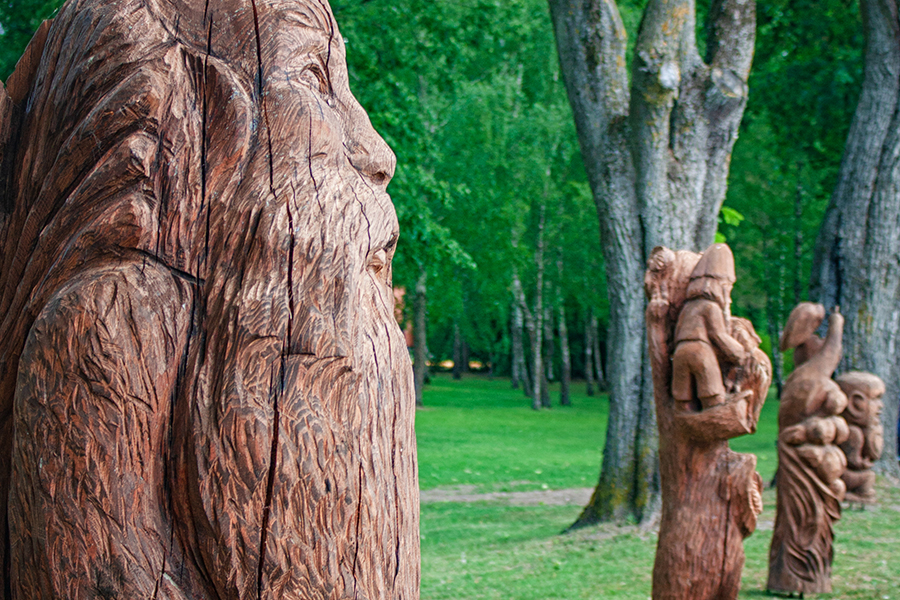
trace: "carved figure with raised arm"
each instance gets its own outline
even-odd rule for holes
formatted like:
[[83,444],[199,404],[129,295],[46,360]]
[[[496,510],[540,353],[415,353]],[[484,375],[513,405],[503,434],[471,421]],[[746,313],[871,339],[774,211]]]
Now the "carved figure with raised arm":
[[[846,486],[841,477],[848,462],[838,445],[848,440],[848,427],[841,415],[847,404],[847,397],[838,384],[831,378],[841,359],[843,318],[837,309],[829,316],[827,336],[816,352],[793,371],[784,386],[778,416],[779,429],[776,516],[769,556],[768,590],[795,593],[823,593],[831,591],[831,567],[833,556],[833,524],[839,519]],[[813,324],[825,310],[807,303],[796,307],[783,334],[782,347],[785,339],[801,339],[816,329]]]

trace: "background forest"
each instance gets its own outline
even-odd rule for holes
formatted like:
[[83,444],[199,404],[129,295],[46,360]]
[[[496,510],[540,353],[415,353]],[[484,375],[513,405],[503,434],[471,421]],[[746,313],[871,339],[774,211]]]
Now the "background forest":
[[[412,321],[417,287],[427,300],[427,351],[433,363],[455,358],[458,365],[474,361],[495,373],[521,380],[534,368],[534,345],[542,347],[541,362],[550,381],[561,377],[562,360],[569,355],[573,376],[584,377],[595,350],[603,356],[608,307],[596,212],[585,174],[557,56],[551,19],[545,0],[336,0],[332,5],[346,42],[352,89],[398,157],[397,172],[390,189],[401,223],[402,239],[395,262],[394,284],[407,290],[405,312]],[[815,238],[835,182],[844,144],[862,80],[864,40],[857,2],[850,0],[776,0],[758,5],[756,51],[749,83],[750,95],[732,160],[727,199],[719,217],[719,237],[733,245],[739,272],[733,311],[752,320],[769,350],[793,304],[805,298]],[[37,25],[55,12],[60,0],[5,0],[0,7],[0,75],[5,81]],[[622,0],[618,6],[630,41],[635,39],[645,0]],[[515,342],[521,334],[525,355],[516,366]],[[709,2],[699,1],[697,8],[700,25]],[[698,45],[704,45],[705,33],[698,24]],[[569,348],[560,348],[562,331]]]

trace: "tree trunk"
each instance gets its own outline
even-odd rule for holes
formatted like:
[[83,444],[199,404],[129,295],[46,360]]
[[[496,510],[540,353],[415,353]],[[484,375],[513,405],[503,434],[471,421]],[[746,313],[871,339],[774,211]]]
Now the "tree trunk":
[[844,333],[844,357],[838,370],[860,370],[876,374],[886,382],[882,420],[887,448],[876,467],[885,473],[900,478],[896,457],[897,439],[898,399],[900,395],[900,311],[897,300],[900,289],[900,268],[897,258],[900,253],[900,25],[897,0],[862,0],[861,8],[867,39],[863,88],[848,136],[838,181],[817,240],[811,283],[811,295],[829,309],[837,304],[846,318]]
[[781,329],[773,310],[767,309],[767,322],[771,343],[773,369],[773,383],[776,385],[777,397],[781,399],[784,381],[784,364],[783,353],[780,351],[779,342],[781,335]]
[[516,273],[514,276],[513,289],[514,293],[512,327],[512,369],[513,375],[512,388],[517,389],[520,382],[523,387],[524,392],[527,397],[531,397],[530,390],[530,382],[527,370],[523,336],[524,332],[524,321],[523,310],[521,304],[525,300],[519,298],[515,293],[516,289],[521,293],[521,284]]
[[585,317],[584,324],[584,371],[586,383],[586,393],[589,397],[594,395],[594,387],[595,383],[593,359],[593,344],[591,324],[593,309],[590,309],[590,313]]
[[565,308],[561,297],[558,306],[558,327],[560,343],[561,365],[560,392],[560,405],[567,406],[571,405],[570,395],[571,373],[571,364]]
[[[784,384],[784,358],[780,348],[781,326],[785,313],[784,301],[785,291],[785,273],[786,269],[784,249],[777,246],[778,256],[776,260],[767,255],[765,272],[767,280],[777,282],[777,286],[774,294],[770,294],[766,304],[766,318],[770,336],[773,367],[773,381],[780,399]],[[763,246],[767,250],[771,249],[772,245],[767,243]],[[777,275],[771,271],[777,270]],[[795,287],[794,294],[798,293]]]
[[454,380],[460,380],[463,368],[463,356],[462,343],[459,324],[458,321],[454,321],[453,328],[454,339],[453,346],[453,361],[452,376]]
[[[536,332],[536,328],[533,317],[527,306],[526,300],[518,274],[514,269],[513,280],[513,293],[515,300],[520,312],[524,319],[524,323],[532,349],[536,347],[537,339]],[[539,387],[535,386],[534,380],[529,377],[526,364],[524,351],[523,350],[521,370],[524,392],[525,396],[532,399],[534,409],[535,398],[538,398],[539,404]]]
[[427,273],[423,268],[415,285],[414,316],[414,328],[413,332],[414,342],[414,375],[415,401],[417,406],[423,406],[422,393],[426,382],[427,366],[427,339],[426,335],[427,319],[427,299],[426,295]]
[[555,344],[553,326],[553,312],[551,306],[548,305],[544,307],[543,327],[544,335],[544,347],[546,378],[549,381],[554,381],[555,377],[554,369],[555,353]]
[[544,314],[543,303],[544,271],[544,235],[546,211],[546,202],[543,198],[539,208],[539,216],[537,240],[535,255],[536,270],[535,303],[533,314],[534,321],[533,326],[534,333],[532,337],[533,365],[533,386],[534,394],[532,404],[533,410],[539,410],[543,404],[543,392],[545,388],[545,375],[543,365],[543,318]]
[[599,326],[598,319],[591,308],[591,338],[593,361],[594,371],[598,387],[602,390],[607,389],[607,382],[604,368],[603,367],[603,359],[600,348],[600,342],[598,330]]
[[654,246],[663,244],[673,248],[703,250],[713,241],[719,209],[724,198],[729,159],[747,97],[747,84],[754,42],[755,10],[754,0],[713,0],[708,15],[707,60],[698,55],[695,40],[695,13],[693,0],[649,0],[635,48],[631,90],[626,69],[626,35],[614,0],[549,0],[562,70],[574,116],[584,162],[598,210],[610,301],[609,354],[610,413],[600,479],[592,499],[575,525],[631,515],[639,519],[648,516],[658,493],[657,437],[644,329],[644,295],[641,284],[647,255]]
[[[794,297],[793,302],[795,306],[802,301],[802,293],[803,235],[803,225],[802,221],[803,213],[803,197],[804,193],[801,181],[801,176],[803,168],[802,164],[798,164],[798,170],[794,209],[794,270],[793,293]],[[784,317],[783,313],[779,313],[779,320]],[[780,396],[780,385],[779,387],[779,398]]]

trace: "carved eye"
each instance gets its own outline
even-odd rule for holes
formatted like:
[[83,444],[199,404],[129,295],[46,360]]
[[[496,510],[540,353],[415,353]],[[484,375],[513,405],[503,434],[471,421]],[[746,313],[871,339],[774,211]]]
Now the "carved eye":
[[301,76],[306,78],[309,81],[323,94],[330,97],[331,91],[331,87],[328,78],[321,67],[317,64],[313,63],[304,68]]
[[386,250],[382,248],[374,253],[369,260],[368,267],[375,275],[380,275],[388,263],[388,256]]

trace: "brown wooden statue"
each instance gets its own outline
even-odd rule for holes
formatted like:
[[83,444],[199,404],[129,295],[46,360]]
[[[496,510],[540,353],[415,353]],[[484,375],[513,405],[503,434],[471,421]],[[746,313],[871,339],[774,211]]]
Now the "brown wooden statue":
[[806,362],[810,358],[820,351],[825,341],[815,333],[824,320],[825,316],[825,309],[823,305],[809,302],[802,302],[793,309],[784,328],[780,342],[780,350],[784,352],[790,349],[794,349],[793,359],[795,368]]
[[[827,337],[815,353],[793,371],[784,386],[778,417],[779,425],[776,517],[769,557],[768,590],[781,592],[820,593],[832,591],[830,578],[833,553],[833,523],[840,518],[840,503],[844,496],[845,484],[840,477],[846,466],[846,458],[838,445],[848,439],[848,426],[840,415],[847,405],[847,397],[831,376],[840,361],[843,318],[836,310],[829,316]],[[810,321],[820,320],[825,310],[812,305],[800,305],[793,311],[809,313],[809,318],[793,314],[782,338],[795,336],[794,326],[803,328],[810,336],[814,328],[804,324]]]
[[326,0],[71,0],[36,35],[0,97],[0,492],[0,597],[9,600],[117,598],[192,599],[417,599],[419,571],[418,503],[412,374],[404,340],[393,314],[391,260],[397,239],[397,220],[386,190],[395,159],[349,91],[343,41]]
[[875,500],[875,474],[870,469],[881,456],[884,444],[883,427],[881,423],[882,397],[885,391],[885,383],[874,374],[863,372],[846,372],[837,377],[836,381],[848,399],[848,404],[841,415],[847,423],[849,431],[847,440],[840,445],[847,459],[847,467],[841,477],[846,486],[844,501],[861,504],[872,504]]
[[733,255],[725,244],[714,244],[701,255],[658,247],[651,252],[644,284],[648,295],[647,322],[660,441],[660,469],[663,499],[662,517],[653,576],[653,600],[691,600],[734,599],[738,594],[744,557],[742,540],[755,530],[757,515],[762,511],[762,482],[755,470],[756,459],[754,455],[734,453],[727,445],[730,438],[754,432],[771,380],[771,366],[749,321],[730,316],[730,291],[735,280]]

